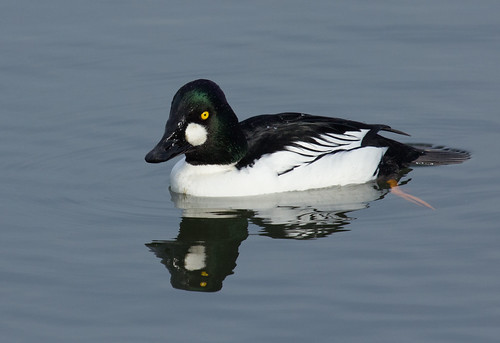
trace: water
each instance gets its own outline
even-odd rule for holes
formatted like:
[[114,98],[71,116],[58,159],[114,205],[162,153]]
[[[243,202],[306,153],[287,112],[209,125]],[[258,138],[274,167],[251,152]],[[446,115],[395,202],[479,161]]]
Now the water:
[[[4,342],[115,342],[160,341],[183,342],[327,341],[360,342],[496,342],[500,333],[499,212],[498,152],[500,71],[498,2],[424,1],[321,3],[263,1],[240,4],[88,1],[74,2],[51,0],[0,3],[0,47],[1,168],[2,174],[0,262],[1,287],[0,331]],[[172,96],[181,85],[200,76],[218,82],[241,119],[257,114],[291,110],[386,124],[413,134],[408,142],[443,144],[471,151],[474,157],[463,165],[413,169],[405,178],[404,190],[429,202],[436,210],[419,207],[372,185],[228,202],[209,203],[190,198],[173,198],[168,190],[168,174],[175,161],[151,167],[142,160],[161,134]],[[206,275],[195,275],[193,283],[199,291],[182,290],[183,271],[205,265]]]

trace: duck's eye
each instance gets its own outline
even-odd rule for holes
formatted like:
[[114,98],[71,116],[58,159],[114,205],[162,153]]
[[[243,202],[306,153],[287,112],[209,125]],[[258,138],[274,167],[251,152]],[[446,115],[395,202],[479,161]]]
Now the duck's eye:
[[208,111],[204,111],[200,116],[202,120],[204,120],[208,119],[209,115],[209,112]]

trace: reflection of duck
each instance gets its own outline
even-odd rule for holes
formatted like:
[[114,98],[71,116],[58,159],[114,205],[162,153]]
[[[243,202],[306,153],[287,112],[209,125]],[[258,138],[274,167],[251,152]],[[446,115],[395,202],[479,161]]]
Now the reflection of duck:
[[248,221],[262,228],[261,235],[276,238],[306,239],[324,237],[335,232],[343,231],[353,218],[347,217],[348,212],[366,208],[370,202],[382,198],[389,190],[380,188],[373,183],[298,192],[280,193],[254,197],[202,198],[172,193],[172,198],[176,206],[183,210],[183,217],[181,221],[179,234],[175,240],[153,241],[147,245],[162,261],[171,274],[171,283],[174,288],[195,291],[219,291],[222,287],[222,283],[226,276],[232,273],[236,265],[239,245],[248,235]]
[[172,199],[177,207],[183,210],[183,217],[197,217],[246,216],[254,224],[263,229],[262,234],[274,238],[287,238],[302,239],[322,237],[337,231],[343,231],[345,226],[352,220],[345,213],[364,208],[372,201],[382,198],[389,190],[378,187],[375,183],[366,183],[366,184],[335,187],[298,192],[277,193],[259,196],[246,197],[206,198],[179,194],[172,192]]
[[231,218],[183,218],[180,224],[180,230],[176,240],[154,241],[146,245],[160,258],[171,274],[171,283],[174,288],[196,291],[213,292],[221,289],[223,281],[227,275],[231,274],[236,265],[239,245],[248,235],[247,227],[248,223],[245,218],[233,217]]

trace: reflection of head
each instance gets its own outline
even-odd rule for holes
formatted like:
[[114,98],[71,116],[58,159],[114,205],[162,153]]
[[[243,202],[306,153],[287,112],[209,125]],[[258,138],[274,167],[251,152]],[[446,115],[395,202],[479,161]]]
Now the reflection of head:
[[171,274],[171,283],[174,288],[194,291],[213,292],[220,290],[224,279],[227,275],[231,274],[236,266],[239,245],[248,235],[246,218],[183,218],[180,225],[180,230],[176,240],[164,241],[154,241],[146,245],[160,258]]

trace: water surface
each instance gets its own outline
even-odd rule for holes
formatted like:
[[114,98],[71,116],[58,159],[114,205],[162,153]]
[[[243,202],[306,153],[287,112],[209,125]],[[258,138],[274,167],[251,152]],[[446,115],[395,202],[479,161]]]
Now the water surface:
[[[263,1],[241,4],[88,1],[80,3],[54,0],[38,2],[24,0],[0,4],[0,81],[2,193],[0,199],[2,235],[0,246],[1,297],[0,330],[5,342],[115,342],[160,341],[183,342],[327,341],[360,342],[497,342],[500,331],[500,254],[498,158],[500,67],[500,31],[498,2],[439,1],[351,2],[343,4]],[[402,189],[429,202],[436,210],[416,206],[373,184],[233,202],[178,198],[168,191],[168,174],[175,161],[160,165],[147,165],[142,159],[161,135],[173,94],[183,83],[202,77],[219,82],[240,119],[267,112],[296,111],[390,125],[413,135],[406,142],[442,144],[471,151],[473,158],[462,165],[415,169],[405,176]],[[192,280],[197,289],[188,291],[184,280]]]

